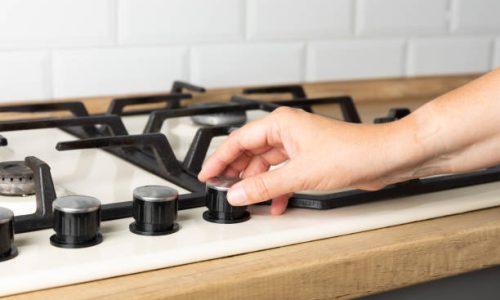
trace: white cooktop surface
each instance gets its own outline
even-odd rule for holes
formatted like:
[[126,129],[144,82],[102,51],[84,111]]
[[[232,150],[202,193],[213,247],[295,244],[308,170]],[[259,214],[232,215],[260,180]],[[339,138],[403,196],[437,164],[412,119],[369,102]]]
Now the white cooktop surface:
[[[204,208],[181,211],[177,220],[181,227],[179,232],[166,236],[141,236],[130,233],[128,229],[131,218],[103,222],[100,229],[104,239],[98,246],[80,249],[61,249],[50,245],[49,238],[54,232],[50,229],[15,235],[15,243],[20,251],[17,258],[0,263],[0,296],[149,270],[281,246],[384,227],[500,205],[500,182],[471,187],[324,211],[291,209],[281,216],[271,216],[268,212],[268,207],[250,207],[251,219],[244,223],[224,225],[205,222],[201,216]],[[9,139],[9,146],[0,148],[0,161],[21,160],[26,156],[35,155],[50,165],[59,196],[63,194],[85,194],[99,198],[104,203],[130,200],[134,187],[149,184],[161,184],[176,187],[164,180],[100,150],[84,150],[59,152],[54,149],[56,142],[75,139],[57,129],[45,129],[3,133]],[[164,127],[161,131],[178,136],[180,142],[172,142],[178,153],[188,150],[182,144],[189,146],[190,138],[182,138],[194,134],[195,128],[188,121]],[[34,198],[0,197],[0,206],[12,208],[17,215],[34,211]],[[145,117],[131,117],[126,123],[131,133],[140,133]],[[188,192],[176,186],[181,194]]]

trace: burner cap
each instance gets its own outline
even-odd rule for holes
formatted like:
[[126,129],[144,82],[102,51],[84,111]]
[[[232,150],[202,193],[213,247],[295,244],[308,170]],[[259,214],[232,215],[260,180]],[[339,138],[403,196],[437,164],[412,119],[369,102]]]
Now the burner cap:
[[35,185],[33,179],[33,171],[26,165],[24,161],[9,161],[5,162],[0,162],[0,195],[15,196],[25,196],[35,194]]
[[[247,120],[246,112],[242,111],[235,111],[233,112],[228,112],[208,114],[200,114],[191,116],[192,121],[196,124],[206,126],[235,126],[244,124]],[[230,102],[211,102],[209,103],[198,103],[192,104],[187,107],[191,108],[206,108],[219,106],[238,105]]]

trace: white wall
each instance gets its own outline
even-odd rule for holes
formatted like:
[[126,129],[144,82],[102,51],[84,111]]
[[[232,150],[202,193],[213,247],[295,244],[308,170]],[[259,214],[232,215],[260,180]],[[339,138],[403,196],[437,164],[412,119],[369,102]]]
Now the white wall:
[[172,80],[181,79],[210,87],[280,83],[289,82],[483,72],[500,65],[500,0],[0,0],[0,100],[59,98],[168,90]]

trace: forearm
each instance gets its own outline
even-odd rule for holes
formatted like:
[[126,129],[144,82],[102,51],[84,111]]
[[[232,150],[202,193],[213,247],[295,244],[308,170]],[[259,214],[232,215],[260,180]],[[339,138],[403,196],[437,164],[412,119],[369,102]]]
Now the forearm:
[[413,138],[414,148],[418,153],[413,154],[414,159],[407,160],[413,162],[413,166],[408,166],[405,176],[412,178],[443,173],[454,173],[475,170],[495,165],[500,163],[500,70],[496,70],[460,88],[446,94],[428,103],[400,122],[400,127],[408,127],[413,129]]
[[[228,200],[234,205],[247,205],[273,198],[273,213],[279,214],[284,211],[290,193],[305,190],[334,190],[350,187],[372,190],[381,188],[392,183],[438,174],[473,170],[500,164],[500,69],[427,104],[403,119],[385,124],[355,124],[337,121],[295,109],[281,107],[266,117],[250,123],[235,131],[206,161],[198,177],[203,181],[215,176],[242,176],[243,180],[232,186],[228,193]],[[283,166],[269,171],[270,167],[286,162]]]

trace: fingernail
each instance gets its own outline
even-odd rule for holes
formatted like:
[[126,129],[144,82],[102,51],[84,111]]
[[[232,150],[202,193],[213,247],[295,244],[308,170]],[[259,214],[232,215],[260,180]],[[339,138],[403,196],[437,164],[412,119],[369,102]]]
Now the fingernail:
[[242,185],[235,185],[228,191],[227,198],[228,202],[233,205],[237,206],[241,206],[247,204],[247,196],[245,191]]

